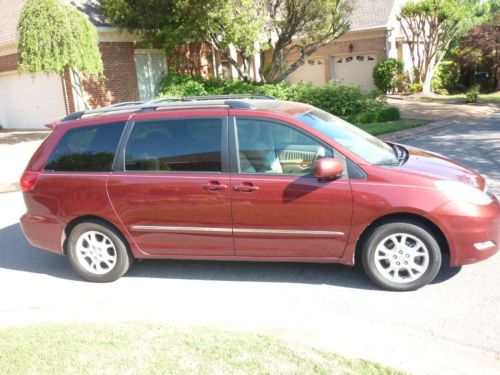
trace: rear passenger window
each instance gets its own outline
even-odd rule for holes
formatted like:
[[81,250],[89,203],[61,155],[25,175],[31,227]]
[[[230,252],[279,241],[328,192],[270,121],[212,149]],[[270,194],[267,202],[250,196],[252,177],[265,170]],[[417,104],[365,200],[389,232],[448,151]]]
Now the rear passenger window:
[[126,147],[125,158],[125,166],[127,171],[161,171],[184,172],[222,172],[221,149],[222,119],[206,118],[203,119],[190,119],[168,120],[135,123]]
[[65,171],[90,172],[96,172],[111,171],[116,149],[125,123],[112,123],[71,129],[66,132],[53,152],[44,170]]

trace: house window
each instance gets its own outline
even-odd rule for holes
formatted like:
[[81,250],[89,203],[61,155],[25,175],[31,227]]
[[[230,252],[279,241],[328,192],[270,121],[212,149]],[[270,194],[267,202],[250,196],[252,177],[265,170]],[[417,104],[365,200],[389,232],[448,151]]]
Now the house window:
[[352,58],[354,57],[350,56],[345,58],[345,62],[348,63],[352,61],[354,59]]
[[139,93],[139,100],[150,100],[156,97],[159,91],[161,80],[166,71],[166,64],[165,57],[162,51],[154,50],[135,50],[135,57],[136,69]]
[[357,61],[364,61],[364,56],[358,56],[356,57]]
[[367,58],[368,61],[374,61],[375,59],[375,57],[368,55]]

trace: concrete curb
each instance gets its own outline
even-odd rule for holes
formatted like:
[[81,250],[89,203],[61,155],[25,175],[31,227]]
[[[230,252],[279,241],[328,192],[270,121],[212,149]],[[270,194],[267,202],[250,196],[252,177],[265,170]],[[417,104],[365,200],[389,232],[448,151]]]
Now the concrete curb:
[[18,183],[7,183],[5,184],[0,184],[0,194],[4,193],[8,193],[13,192],[20,191],[20,187]]
[[397,141],[415,137],[428,134],[441,129],[460,123],[460,121],[456,118],[448,118],[442,120],[434,121],[424,125],[413,128],[382,134],[377,137],[383,140],[388,141]]

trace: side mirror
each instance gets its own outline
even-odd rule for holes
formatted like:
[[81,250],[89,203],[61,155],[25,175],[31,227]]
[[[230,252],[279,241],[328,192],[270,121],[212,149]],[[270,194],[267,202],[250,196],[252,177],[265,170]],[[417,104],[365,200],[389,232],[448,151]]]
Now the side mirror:
[[344,170],[342,163],[338,159],[332,158],[326,157],[328,158],[322,158],[316,161],[315,166],[314,173],[317,179],[334,179],[338,177],[343,174]]

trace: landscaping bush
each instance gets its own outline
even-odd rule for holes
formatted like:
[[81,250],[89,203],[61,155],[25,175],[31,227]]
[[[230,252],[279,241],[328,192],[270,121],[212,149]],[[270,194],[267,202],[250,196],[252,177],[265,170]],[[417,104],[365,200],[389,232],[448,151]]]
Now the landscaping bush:
[[377,114],[376,121],[378,122],[382,122],[395,121],[400,119],[401,117],[399,109],[395,107],[388,107],[380,110]]
[[205,79],[199,77],[168,75],[162,82],[160,97],[175,97],[207,95],[241,94],[248,93],[269,95],[281,100],[291,100],[310,104],[350,121],[360,123],[372,122],[376,121],[379,112],[385,108],[385,104],[378,91],[373,91],[365,94],[357,85],[345,85],[335,82],[320,87],[305,83],[291,84],[286,83],[257,85],[237,80]]
[[403,62],[393,58],[389,58],[381,61],[376,64],[373,70],[373,77],[376,87],[384,93],[393,92],[401,85],[401,80],[404,80],[404,67]]
[[469,103],[476,103],[479,96],[480,90],[480,85],[477,84],[472,86],[467,90],[466,95],[466,102]]
[[408,87],[408,91],[413,94],[414,93],[421,92],[423,88],[422,83],[415,82],[415,83],[410,84]]
[[[456,92],[459,84],[460,76],[460,69],[457,63],[450,61],[442,61],[438,66],[436,70],[432,79],[431,84],[432,91],[441,95],[447,95],[448,92]],[[446,94],[442,94],[442,92],[447,92]]]

